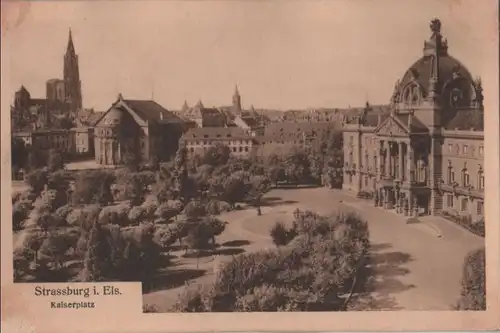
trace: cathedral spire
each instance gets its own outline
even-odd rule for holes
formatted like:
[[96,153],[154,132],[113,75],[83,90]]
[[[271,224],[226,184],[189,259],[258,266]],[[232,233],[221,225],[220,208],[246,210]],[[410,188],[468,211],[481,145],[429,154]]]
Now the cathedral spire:
[[75,55],[75,50],[72,37],[72,32],[70,27],[69,30],[69,34],[67,48],[67,55]]
[[233,111],[238,113],[242,111],[241,102],[241,97],[238,88],[237,83],[235,86],[235,91],[233,97],[233,101],[232,108],[233,106]]

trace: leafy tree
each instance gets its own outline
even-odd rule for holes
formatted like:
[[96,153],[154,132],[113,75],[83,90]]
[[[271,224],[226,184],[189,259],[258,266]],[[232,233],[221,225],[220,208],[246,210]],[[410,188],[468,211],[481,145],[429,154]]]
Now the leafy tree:
[[128,218],[131,222],[135,224],[139,224],[141,222],[145,219],[145,212],[146,214],[144,207],[140,206],[133,206],[129,212],[128,217]]
[[485,249],[483,248],[478,250],[472,251],[467,255],[464,261],[462,276],[462,288],[460,298],[457,307],[458,310],[472,310],[477,311],[482,310],[486,310],[485,271]]
[[173,217],[177,216],[180,212],[180,207],[168,202],[160,205],[156,210],[154,214],[156,216],[162,221],[169,222]]
[[106,244],[106,238],[102,228],[99,223],[94,223],[90,231],[87,243],[87,249],[84,260],[84,266],[81,277],[82,281],[89,282],[102,281],[106,279],[107,263],[107,259],[109,254],[109,250]]
[[128,150],[122,154],[122,161],[126,168],[127,167],[130,171],[134,172],[138,170],[140,162],[140,158],[138,154],[131,150]]
[[155,231],[154,238],[155,243],[159,245],[161,248],[166,250],[168,249],[177,241],[178,237],[178,228],[167,225],[162,225]]
[[223,189],[223,194],[222,199],[230,204],[233,209],[235,204],[235,203],[243,201],[245,199],[247,192],[247,188],[243,179],[242,178],[233,176],[229,178],[224,182]]
[[111,185],[114,181],[114,177],[112,173],[102,170],[95,170],[93,171],[86,171],[79,174],[75,181],[74,190],[71,194],[72,203],[77,204],[108,204],[114,200],[111,191]]
[[53,172],[64,168],[64,163],[62,155],[56,150],[54,149],[50,149],[48,153],[47,167],[49,172]]
[[275,223],[275,224],[270,231],[270,234],[274,244],[277,246],[282,246],[288,244],[290,241],[290,232],[286,227],[283,222],[280,221]]
[[71,239],[68,234],[60,233],[51,233],[42,243],[39,250],[40,254],[48,258],[55,265],[54,269],[61,269],[64,261],[66,252],[72,247]]
[[36,169],[28,174],[26,177],[26,183],[30,186],[33,193],[38,196],[42,191],[44,189],[48,182],[48,175],[46,171],[40,169]]
[[72,226],[76,226],[80,227],[83,231],[90,231],[94,224],[98,222],[101,211],[101,206],[94,204],[93,205],[89,205],[83,208],[75,208],[67,215],[66,220],[68,224]]
[[261,205],[262,197],[269,191],[271,183],[268,177],[262,176],[257,175],[252,178],[252,182],[250,184],[250,188],[248,192],[248,197],[250,202],[256,207],[258,211],[258,215],[261,215],[261,208],[260,210]]
[[12,166],[16,166],[17,168],[21,168],[25,167],[29,150],[27,148],[23,140],[17,137],[12,137],[11,140],[11,160]]
[[206,152],[202,159],[202,164],[207,164],[215,167],[216,166],[226,165],[230,157],[230,148],[224,145],[216,145],[214,146],[209,148]]
[[18,201],[13,205],[12,210],[13,231],[17,231],[21,230],[23,222],[28,218],[29,213],[33,207],[31,202],[26,200],[20,200],[22,201]]

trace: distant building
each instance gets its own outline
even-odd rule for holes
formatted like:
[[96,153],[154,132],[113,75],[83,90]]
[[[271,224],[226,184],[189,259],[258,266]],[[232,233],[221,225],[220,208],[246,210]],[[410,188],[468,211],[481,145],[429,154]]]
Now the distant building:
[[75,51],[71,32],[70,30],[66,52],[64,56],[63,79],[49,79],[46,83],[46,95],[44,99],[36,98],[32,98],[27,89],[23,86],[15,93],[14,104],[11,108],[12,124],[13,131],[26,129],[33,130],[44,128],[50,128],[57,124],[57,117],[63,115],[69,118],[73,118],[77,111],[82,108],[82,101],[81,84],[79,76],[79,71],[78,56]]
[[53,149],[61,153],[64,153],[72,155],[76,153],[75,144],[75,132],[72,130],[37,130],[33,131],[21,131],[12,133],[13,137],[21,139],[25,142],[25,145],[30,146],[37,150],[42,151]]
[[253,153],[256,148],[256,142],[252,136],[242,129],[237,127],[230,127],[226,128],[222,127],[209,127],[205,128],[193,128],[187,131],[182,137],[179,144],[186,149],[189,155],[197,155],[202,156],[208,149],[217,145],[223,145],[228,147],[232,155],[242,157],[248,157]]
[[288,152],[294,148],[307,148],[315,139],[320,137],[325,132],[331,130],[341,130],[341,124],[333,122],[284,122],[280,123],[269,123],[264,129],[264,135],[258,137],[259,147],[257,155],[262,156],[267,156],[274,153],[279,154],[283,154]]
[[358,192],[365,191],[374,193],[375,204],[404,215],[439,214],[444,211],[470,217],[475,220],[484,216],[484,143],[483,96],[480,79],[474,80],[466,67],[448,54],[448,44],[441,34],[441,22],[436,19],[431,22],[431,37],[424,45],[423,56],[414,63],[395,86],[389,111],[377,114],[366,110],[348,120],[344,128],[344,188]]
[[117,101],[96,121],[94,132],[94,146],[96,163],[103,165],[119,165],[125,163],[129,159],[133,159],[139,162],[148,162],[156,158],[160,161],[172,158],[178,149],[179,137],[192,125],[185,121],[152,100],[125,100],[120,93]]

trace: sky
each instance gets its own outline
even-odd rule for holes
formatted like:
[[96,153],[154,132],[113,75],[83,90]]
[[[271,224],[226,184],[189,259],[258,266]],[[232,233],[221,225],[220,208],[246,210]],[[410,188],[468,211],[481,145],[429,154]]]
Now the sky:
[[205,106],[230,105],[235,83],[239,87],[244,108],[296,109],[314,107],[342,107],[363,105],[367,100],[373,104],[387,103],[392,93],[395,82],[422,54],[424,41],[430,37],[429,21],[435,17],[441,19],[443,36],[448,39],[449,53],[460,60],[474,76],[488,75],[487,51],[495,41],[497,13],[491,1],[463,0],[377,0],[344,0],[314,1],[74,1],[68,2],[2,3],[2,110],[12,102],[14,92],[23,84],[34,97],[43,98],[45,94],[45,81],[51,78],[62,78],[63,60],[70,27],[79,59],[84,107],[105,110],[115,101],[119,93],[130,99],[154,99],[168,109],[180,109],[185,100],[192,106],[200,99]]

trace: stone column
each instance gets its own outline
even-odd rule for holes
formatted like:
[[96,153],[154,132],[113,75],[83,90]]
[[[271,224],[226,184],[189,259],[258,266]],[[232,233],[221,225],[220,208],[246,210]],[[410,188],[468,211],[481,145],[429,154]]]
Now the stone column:
[[400,142],[398,144],[398,159],[399,157],[398,164],[398,177],[401,182],[403,181],[403,171],[404,173],[403,166],[403,144],[404,143]]
[[407,179],[409,182],[413,182],[414,180],[414,150],[410,142],[407,146],[407,175],[408,175]]
[[389,176],[390,172],[390,146],[389,142],[385,142],[385,146],[384,146],[386,154],[385,157],[385,170],[384,172],[385,176]]

